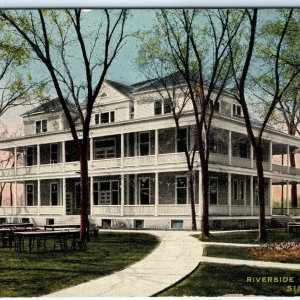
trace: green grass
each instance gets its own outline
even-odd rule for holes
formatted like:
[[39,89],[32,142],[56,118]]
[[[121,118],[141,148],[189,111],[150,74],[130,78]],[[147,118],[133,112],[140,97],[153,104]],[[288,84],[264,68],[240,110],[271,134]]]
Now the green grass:
[[[248,232],[241,232],[233,233],[235,232],[227,233],[221,233],[213,234],[213,236],[207,240],[205,241],[213,242],[236,243],[253,244],[260,243],[256,241],[256,240],[258,236],[258,231],[252,231]],[[298,236],[289,235],[289,233],[284,231],[285,230],[271,230],[267,231],[267,238],[266,242],[270,243],[273,242],[284,242],[293,241],[297,242],[300,241],[300,237]],[[200,235],[195,235],[193,236],[199,239],[200,239]]]
[[26,252],[19,253],[5,248],[0,248],[0,270],[1,274],[0,281],[0,297],[30,297],[43,295],[96,278],[107,275],[122,269],[139,260],[152,251],[158,243],[157,238],[151,235],[140,233],[100,233],[99,237],[88,243],[88,250],[84,251],[71,251],[66,253],[55,251],[56,252],[34,253],[30,254]]
[[235,247],[213,246],[209,245],[211,246],[206,246],[203,252],[203,256],[216,257],[228,258],[237,259],[244,259],[249,260],[254,259],[249,254],[249,250],[250,248],[239,247]]
[[[300,287],[298,292],[288,291],[288,285],[296,286],[300,285],[299,272],[295,271],[278,270],[272,269],[255,268],[243,266],[235,266],[203,263],[186,279],[157,296],[219,296],[227,294],[259,295],[272,296],[291,296],[300,295]],[[294,278],[294,283],[253,283],[247,282],[247,277],[265,277],[281,277],[285,276]]]

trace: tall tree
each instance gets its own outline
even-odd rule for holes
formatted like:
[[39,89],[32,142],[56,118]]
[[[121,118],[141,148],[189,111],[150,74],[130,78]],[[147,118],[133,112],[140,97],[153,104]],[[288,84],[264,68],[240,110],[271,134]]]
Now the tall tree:
[[[299,74],[290,84],[279,101],[273,115],[270,119],[273,124],[278,126],[283,125],[280,129],[287,132],[289,135],[294,136],[299,133],[299,125],[300,103],[299,99],[300,77]],[[297,54],[300,44],[299,39],[295,38],[300,32],[300,13],[299,9],[295,9],[292,16],[285,34],[285,44],[282,49],[279,61],[281,72],[284,73],[282,80],[288,80],[294,70],[296,65],[299,64],[299,58]],[[268,37],[268,39],[263,41],[259,50],[259,56],[267,64],[272,64],[274,54],[271,47],[272,41],[279,38],[283,29],[285,23],[281,21],[289,11],[283,9],[275,11],[279,18],[275,18],[268,22],[263,26],[261,31],[263,35]],[[265,74],[257,79],[263,89],[264,94],[272,98],[276,90],[276,81],[273,74]],[[291,183],[291,207],[297,207],[297,183]],[[290,156],[289,158],[291,167],[296,167],[295,153],[290,151]],[[263,107],[268,107],[270,104],[267,98],[262,103]]]
[[[203,238],[209,238],[209,174],[208,170],[209,156],[209,138],[214,111],[223,92],[226,88],[230,72],[229,47],[228,39],[226,33],[228,29],[234,38],[243,17],[241,13],[239,16],[233,15],[229,9],[220,10],[180,9],[182,10],[162,10],[156,14],[157,24],[148,37],[145,43],[152,44],[152,55],[168,61],[168,66],[167,73],[178,72],[183,78],[187,87],[190,100],[192,104],[196,126],[197,134],[196,136],[200,160],[200,164],[202,205],[201,228],[201,233]],[[228,26],[233,23],[236,25],[232,30]]]
[[[93,12],[92,19],[80,9],[59,11],[59,10],[39,10],[24,11],[1,11],[0,16],[6,23],[11,31],[25,41],[40,63],[46,68],[69,125],[72,136],[80,158],[80,185],[81,193],[80,236],[83,241],[86,237],[88,222],[87,208],[88,202],[88,145],[91,119],[94,104],[101,88],[107,72],[123,45],[126,37],[125,24],[128,14],[126,10],[112,10],[106,9]],[[80,125],[76,124],[75,119],[79,119]]]
[[[291,72],[287,74],[281,59],[285,53],[285,39],[293,14],[293,10],[286,10],[286,12],[282,17],[281,22],[283,24],[277,39],[273,39],[266,33],[262,34],[262,39],[258,40],[257,36],[258,30],[258,9],[245,9],[246,17],[245,21],[245,25],[242,31],[234,38],[230,40],[230,49],[233,72],[234,83],[238,92],[237,99],[242,107],[244,118],[248,135],[252,145],[255,158],[257,172],[258,186],[259,212],[259,233],[258,240],[262,241],[266,239],[265,208],[265,184],[263,164],[263,153],[262,142],[263,134],[276,106],[283,97],[284,94],[295,79],[299,73],[299,68],[294,67]],[[253,70],[257,72],[258,67],[254,63],[258,62],[257,50],[258,46],[262,42],[269,45],[269,50],[272,54],[272,60],[268,65],[264,65],[263,70],[265,77],[258,74],[251,74],[254,77],[266,78],[271,75],[274,83],[273,92],[261,124],[256,134],[251,116],[250,107],[247,101],[247,93],[258,87],[250,84],[251,79],[249,73]],[[253,64],[253,69],[250,68]]]

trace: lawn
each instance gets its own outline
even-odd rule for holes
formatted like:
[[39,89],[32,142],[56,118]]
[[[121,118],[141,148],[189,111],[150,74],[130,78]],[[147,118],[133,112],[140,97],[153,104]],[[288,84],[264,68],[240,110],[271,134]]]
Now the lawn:
[[[210,242],[214,242],[235,243],[240,243],[251,244],[260,243],[256,241],[256,240],[258,236],[258,231],[244,231],[246,232],[241,232],[233,233],[235,232],[213,234],[213,236],[208,240],[206,241]],[[289,233],[279,229],[280,230],[268,230],[267,233],[267,238],[266,242],[270,243],[271,242],[281,242],[296,241],[296,242],[300,241],[300,237],[291,235]],[[200,235],[193,235],[197,238],[200,239]]]
[[[299,272],[295,271],[291,271],[271,269],[255,268],[243,266],[236,266],[216,264],[201,263],[199,267],[187,278],[173,287],[172,287],[157,296],[219,296],[227,294],[259,295],[272,296],[291,296],[300,295],[300,289],[297,291],[300,284]],[[261,278],[266,277],[270,277],[274,280],[279,277],[292,277],[293,283],[280,283],[260,282],[247,282],[250,277]]]
[[254,260],[271,261],[287,263],[300,263],[300,253],[299,249],[295,250],[290,249],[286,250],[276,250],[264,249],[260,247],[254,248],[235,247],[213,246],[210,245],[205,247],[203,254],[204,256],[215,257],[238,259]]
[[84,251],[71,251],[66,253],[55,251],[56,252],[34,253],[21,253],[5,248],[0,248],[0,267],[1,271],[0,286],[0,297],[30,297],[43,295],[96,278],[107,275],[119,270],[123,269],[129,265],[141,259],[152,251],[158,243],[158,239],[152,235],[141,233],[104,233],[100,232],[99,237],[88,243],[88,250]]

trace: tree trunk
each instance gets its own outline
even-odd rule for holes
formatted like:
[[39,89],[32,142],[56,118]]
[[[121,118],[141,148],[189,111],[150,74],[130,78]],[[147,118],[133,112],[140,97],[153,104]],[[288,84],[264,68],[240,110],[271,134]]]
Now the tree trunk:
[[82,144],[80,154],[80,170],[81,176],[80,176],[81,198],[81,204],[80,225],[80,238],[82,241],[86,240],[87,236],[88,224],[88,216],[87,212],[88,196],[88,169],[87,150],[86,143],[82,142]]
[[13,206],[13,196],[12,187],[12,183],[10,183],[10,206]]
[[196,231],[197,230],[196,219],[195,205],[194,192],[194,185],[193,170],[189,170],[188,173],[189,191],[191,208],[192,222],[192,231]]
[[202,185],[202,202],[203,200],[202,207],[203,212],[202,210],[201,228],[201,232],[202,238],[209,238],[209,199],[208,192],[209,194],[208,181],[209,174],[208,171],[208,164],[205,158],[203,162],[201,159],[201,165]]
[[[295,183],[291,183],[291,206],[292,208],[296,208],[297,206],[297,184]],[[294,153],[290,153],[290,166],[294,168],[296,167],[295,156],[295,154]]]
[[267,235],[266,234],[265,210],[265,197],[264,192],[265,188],[264,183],[264,173],[263,168],[262,159],[260,159],[261,155],[259,155],[256,159],[257,174],[258,180],[258,187],[259,207],[259,232],[258,241],[265,241]]

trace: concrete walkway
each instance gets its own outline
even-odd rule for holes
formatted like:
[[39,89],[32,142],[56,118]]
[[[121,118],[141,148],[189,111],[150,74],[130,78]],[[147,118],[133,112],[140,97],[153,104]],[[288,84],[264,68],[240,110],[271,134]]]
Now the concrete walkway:
[[209,263],[213,263],[231,265],[246,266],[262,268],[274,268],[278,269],[295,270],[300,270],[300,264],[285,263],[271,262],[252,260],[233,259],[227,258],[221,258],[204,256],[201,258],[201,262]]
[[198,265],[201,260],[202,254],[202,249],[201,242],[195,238],[191,237],[192,232],[182,231],[141,231],[144,233],[149,233],[158,237],[161,242],[153,252],[140,261],[119,272],[72,287],[68,288],[46,295],[46,297],[105,297],[109,296],[122,297],[127,297],[131,296],[142,297],[151,296],[159,292],[175,283],[193,271]]

